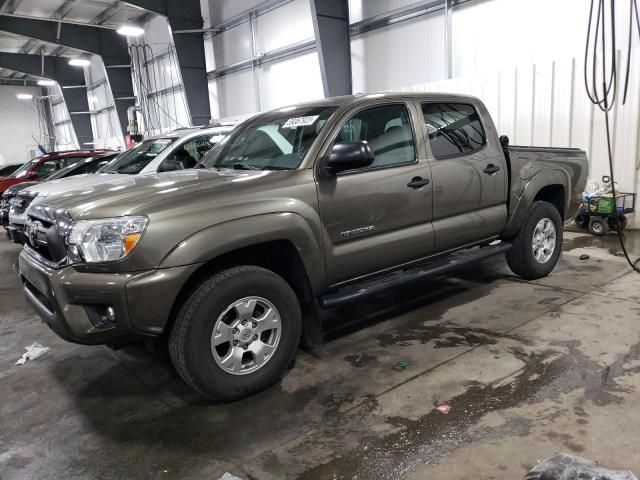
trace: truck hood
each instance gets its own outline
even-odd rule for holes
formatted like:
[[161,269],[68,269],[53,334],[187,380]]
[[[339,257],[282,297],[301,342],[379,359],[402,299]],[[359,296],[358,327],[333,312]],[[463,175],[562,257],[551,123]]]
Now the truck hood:
[[78,189],[87,187],[119,178],[128,178],[130,175],[114,174],[81,174],[70,177],[47,181],[31,186],[24,192],[28,194],[39,194],[37,196],[54,198],[56,196]]
[[[255,188],[256,180],[265,178],[275,173],[270,171],[220,170],[192,169],[183,171],[136,175],[124,175],[119,178],[78,185],[74,188],[65,188],[64,193],[57,191],[38,202],[59,209],[66,210],[74,218],[100,218],[137,213],[144,213],[144,207],[154,203],[167,201],[173,198],[202,191],[213,192],[222,192],[232,187],[235,193],[240,193],[239,190]],[[115,175],[107,175],[113,179]]]

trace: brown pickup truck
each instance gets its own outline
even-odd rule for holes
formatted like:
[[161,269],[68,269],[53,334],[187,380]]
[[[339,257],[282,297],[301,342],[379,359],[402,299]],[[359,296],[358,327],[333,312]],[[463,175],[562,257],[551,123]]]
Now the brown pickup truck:
[[168,338],[170,355],[179,374],[190,386],[213,399],[234,400],[265,388],[277,381],[290,363],[301,340],[313,345],[322,344],[322,311],[430,276],[445,274],[461,266],[504,252],[512,272],[528,280],[548,275],[557,263],[562,245],[563,223],[575,214],[587,176],[587,160],[583,150],[508,146],[508,138],[499,136],[483,102],[468,96],[437,94],[380,94],[331,98],[263,113],[240,125],[192,170],[135,176],[51,196],[28,211],[27,242],[19,260],[26,297],[46,323],[63,338],[83,344],[118,344],[135,338]]

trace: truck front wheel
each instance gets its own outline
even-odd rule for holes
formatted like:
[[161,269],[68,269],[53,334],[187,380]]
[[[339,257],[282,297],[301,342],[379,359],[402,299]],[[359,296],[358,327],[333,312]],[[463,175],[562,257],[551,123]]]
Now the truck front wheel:
[[518,234],[513,241],[511,250],[506,253],[507,262],[512,272],[521,277],[530,280],[545,277],[551,272],[557,263],[561,252],[563,233],[563,224],[560,214],[554,205],[544,201],[536,201],[532,206]]
[[189,296],[180,309],[169,337],[169,350],[173,365],[186,383],[207,397],[219,401],[233,401],[250,395],[266,388],[279,380],[296,354],[301,332],[301,316],[299,302],[294,292],[285,280],[271,271],[256,266],[243,266],[229,269],[213,275],[201,283]]

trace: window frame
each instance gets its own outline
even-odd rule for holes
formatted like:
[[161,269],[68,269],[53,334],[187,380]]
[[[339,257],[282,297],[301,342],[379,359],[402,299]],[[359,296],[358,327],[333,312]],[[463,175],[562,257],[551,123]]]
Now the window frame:
[[[432,158],[437,161],[464,157],[475,154],[487,148],[489,143],[487,135],[487,131],[484,120],[477,107],[473,103],[457,101],[435,100],[428,100],[426,101],[420,101],[420,106],[419,110],[423,120],[423,126],[425,133],[425,141],[428,145],[429,151]],[[484,144],[472,150],[463,153],[459,153],[440,156],[436,156],[431,146],[431,141],[424,117],[425,113],[424,114],[423,106],[429,104],[451,104],[472,107],[478,117],[484,139]]]
[[[413,142],[414,158],[410,161],[388,165],[370,166],[360,168],[341,171],[336,173],[336,177],[367,172],[373,172],[386,169],[395,168],[417,164],[419,160],[419,147],[416,133],[416,127],[413,116],[411,105],[408,101],[400,100],[393,100],[393,101],[370,104],[359,105],[358,108],[345,112],[342,116],[345,120],[339,120],[333,128],[334,129],[328,138],[327,146],[321,158],[324,160],[330,153],[335,143],[335,141],[345,124],[356,115],[364,111],[372,109],[393,106],[401,106],[405,108],[408,116],[411,129],[411,133]],[[322,167],[322,161],[317,163],[320,169]]]

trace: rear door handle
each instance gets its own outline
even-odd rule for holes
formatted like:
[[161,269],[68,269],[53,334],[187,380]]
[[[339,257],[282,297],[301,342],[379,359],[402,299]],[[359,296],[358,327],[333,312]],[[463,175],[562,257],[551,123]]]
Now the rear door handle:
[[424,178],[417,176],[419,177],[414,177],[406,186],[414,189],[418,189],[429,184],[431,180],[427,179],[422,179]]
[[489,164],[483,171],[485,173],[489,175],[491,175],[497,173],[499,170],[500,172],[500,167],[493,164]]

